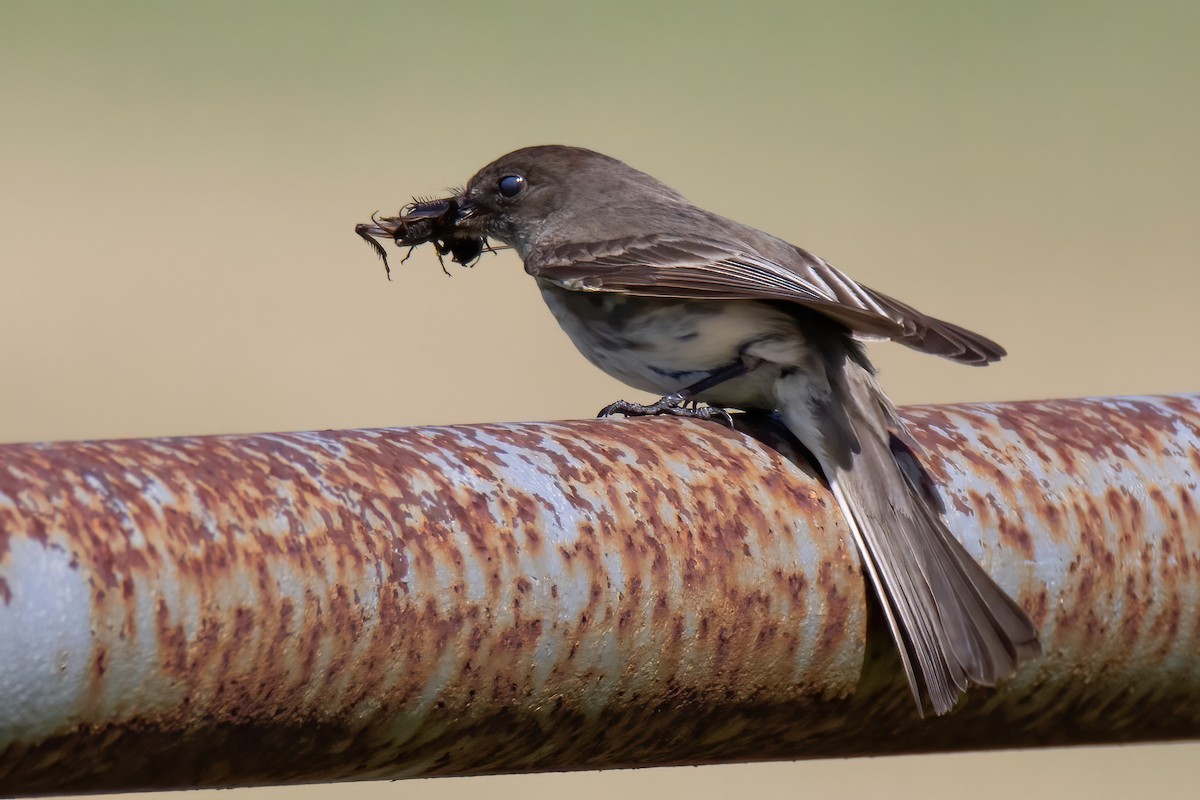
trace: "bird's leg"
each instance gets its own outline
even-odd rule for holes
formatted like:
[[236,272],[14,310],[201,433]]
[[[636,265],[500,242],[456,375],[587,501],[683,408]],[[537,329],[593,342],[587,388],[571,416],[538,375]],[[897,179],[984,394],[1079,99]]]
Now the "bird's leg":
[[632,416],[668,415],[707,420],[718,420],[733,428],[732,416],[723,408],[711,405],[699,407],[694,399],[696,395],[721,383],[745,374],[757,361],[750,363],[743,357],[737,361],[713,371],[696,383],[663,397],[649,405],[620,400],[604,407],[597,416],[602,418],[617,414]]

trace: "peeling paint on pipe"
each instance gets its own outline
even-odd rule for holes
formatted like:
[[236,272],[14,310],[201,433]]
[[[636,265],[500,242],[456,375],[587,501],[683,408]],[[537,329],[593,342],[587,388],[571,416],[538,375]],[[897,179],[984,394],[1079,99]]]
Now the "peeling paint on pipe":
[[952,530],[1039,624],[1046,653],[997,690],[973,690],[954,715],[919,721],[886,633],[868,607],[856,554],[831,497],[788,450],[715,425],[670,419],[493,425],[0,446],[0,795],[21,795],[619,767],[1190,738],[1200,735],[1200,405],[1199,395],[908,408],[904,414],[942,493]]

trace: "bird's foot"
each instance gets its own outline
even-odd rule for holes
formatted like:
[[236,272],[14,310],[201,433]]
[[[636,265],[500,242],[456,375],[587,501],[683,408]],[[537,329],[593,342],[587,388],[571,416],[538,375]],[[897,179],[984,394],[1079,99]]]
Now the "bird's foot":
[[733,428],[732,416],[723,408],[710,405],[702,407],[679,392],[661,398],[657,401],[648,405],[622,400],[612,403],[601,410],[597,416],[603,418],[616,414],[621,414],[628,417],[665,415],[719,422]]

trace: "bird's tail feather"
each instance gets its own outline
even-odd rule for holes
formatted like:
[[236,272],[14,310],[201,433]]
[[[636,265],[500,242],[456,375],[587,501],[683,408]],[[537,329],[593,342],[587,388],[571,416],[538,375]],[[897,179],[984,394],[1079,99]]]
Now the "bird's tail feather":
[[[806,397],[788,397],[787,379],[780,380],[780,409],[793,432],[816,455],[849,526],[898,648],[911,689],[923,714],[927,700],[936,715],[949,711],[970,683],[992,686],[1015,671],[1021,662],[1040,652],[1036,630],[1026,614],[987,574],[954,537],[921,488],[901,469],[891,448],[889,428],[897,424],[893,407],[878,388],[868,367],[849,359],[828,372],[831,382],[826,398],[832,407],[795,411],[797,401],[822,406],[822,393],[812,393],[812,383],[795,383],[793,394],[805,393]],[[821,441],[811,443],[815,426]]]

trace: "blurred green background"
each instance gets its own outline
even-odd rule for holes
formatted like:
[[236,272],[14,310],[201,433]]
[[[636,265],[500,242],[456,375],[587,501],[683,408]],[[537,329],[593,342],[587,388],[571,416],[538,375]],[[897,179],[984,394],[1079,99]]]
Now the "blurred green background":
[[[329,428],[589,416],[616,396],[637,397],[590,367],[561,335],[514,255],[500,254],[446,279],[431,251],[418,252],[386,283],[381,265],[351,229],[377,209],[392,214],[414,194],[440,192],[507,150],[534,143],[577,143],[617,156],[673,184],[697,203],[800,243],[872,286],[1001,340],[1012,354],[1000,366],[974,371],[885,344],[872,351],[899,402],[1200,391],[1194,330],[1200,283],[1200,4],[1075,2],[679,3],[27,3],[5,0],[0,18],[0,441]],[[1196,746],[1177,746],[353,785],[337,790],[356,797],[581,796],[683,792],[698,798],[770,793],[941,798],[1166,795],[1195,775]],[[326,789],[257,791],[319,798]]]

